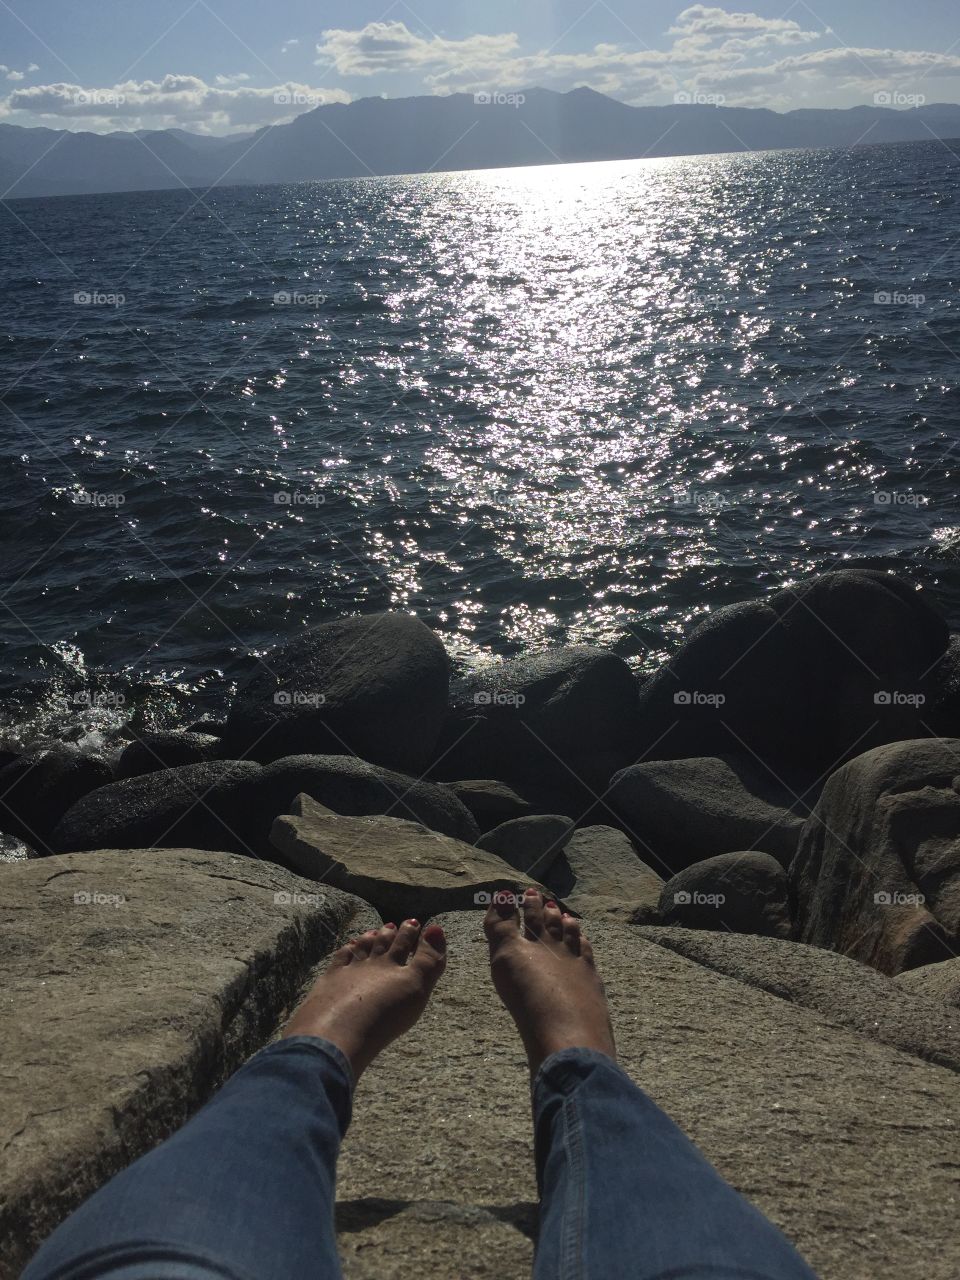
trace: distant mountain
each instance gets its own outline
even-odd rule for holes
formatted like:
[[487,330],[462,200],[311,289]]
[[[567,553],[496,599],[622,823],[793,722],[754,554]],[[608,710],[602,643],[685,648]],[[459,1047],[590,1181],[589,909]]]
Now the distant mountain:
[[389,99],[370,98],[318,107],[287,124],[227,138],[210,138],[179,129],[101,134],[0,125],[0,194],[1,198],[298,181],[329,178],[787,148],[844,146],[960,137],[960,105],[941,104],[903,110],[866,106],[849,109],[806,109],[780,113],[765,109],[694,105],[632,107],[583,87],[565,94],[538,88],[481,102],[466,94]]

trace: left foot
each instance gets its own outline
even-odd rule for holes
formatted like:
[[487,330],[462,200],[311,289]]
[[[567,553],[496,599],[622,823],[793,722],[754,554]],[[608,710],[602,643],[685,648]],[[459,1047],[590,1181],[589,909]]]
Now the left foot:
[[325,1038],[341,1048],[351,1063],[355,1080],[388,1044],[412,1027],[422,1013],[446,963],[446,942],[441,926],[430,925],[422,931],[418,921],[408,919],[399,928],[391,923],[363,934],[335,952],[327,968],[283,1031],[283,1037],[303,1035]]

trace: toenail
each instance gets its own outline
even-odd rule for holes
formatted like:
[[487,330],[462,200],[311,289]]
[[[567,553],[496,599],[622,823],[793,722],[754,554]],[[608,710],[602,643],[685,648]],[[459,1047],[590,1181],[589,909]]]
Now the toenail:
[[554,900],[551,899],[546,901],[545,905],[549,908],[556,908],[557,904]]
[[392,929],[396,929],[397,925],[393,922],[389,922],[384,925],[385,928]]
[[411,918],[404,922],[408,925],[415,927],[419,927],[419,922],[416,918]]
[[539,891],[534,887],[528,887],[525,892],[528,895],[533,894],[537,894]]
[[442,928],[437,925],[430,925],[425,930],[423,936],[425,940],[437,950],[444,950],[446,943],[445,935]]

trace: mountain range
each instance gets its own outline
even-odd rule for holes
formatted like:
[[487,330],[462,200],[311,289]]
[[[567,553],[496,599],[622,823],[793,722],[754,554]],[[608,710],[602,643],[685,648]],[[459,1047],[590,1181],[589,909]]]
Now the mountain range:
[[823,147],[960,138],[960,104],[934,104],[904,109],[868,105],[847,109],[802,109],[779,113],[768,109],[691,104],[633,107],[585,87],[564,93],[534,88],[517,94],[428,96],[389,99],[374,97],[316,107],[287,123],[240,135],[209,137],[178,129],[99,133],[0,124],[0,199],[187,187],[292,182],[331,178],[789,148]]

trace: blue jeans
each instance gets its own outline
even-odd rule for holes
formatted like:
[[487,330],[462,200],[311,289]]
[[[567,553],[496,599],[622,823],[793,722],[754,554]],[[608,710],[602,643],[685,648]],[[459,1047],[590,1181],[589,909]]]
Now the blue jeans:
[[[354,1080],[343,1052],[325,1040],[301,1035],[276,1042],[253,1056],[196,1116],[168,1140],[107,1183],[56,1230],[27,1267],[22,1280],[302,1280],[340,1277],[334,1226],[336,1161],[350,1119]],[[534,1267],[534,1280],[699,1280],[815,1280],[814,1274],[778,1230],[722,1180],[679,1129],[608,1057],[590,1050],[570,1049],[553,1055],[541,1066],[533,1088],[536,1166],[541,1200],[540,1237]]]

